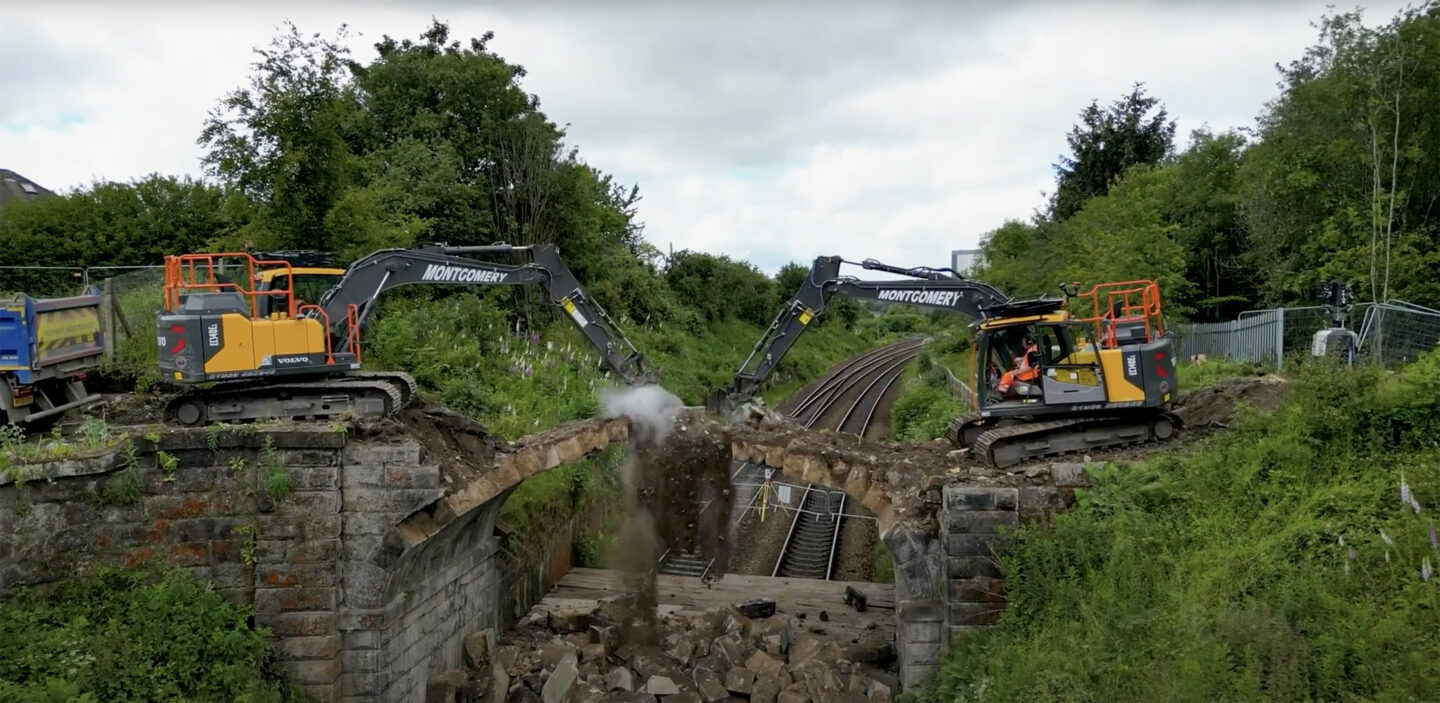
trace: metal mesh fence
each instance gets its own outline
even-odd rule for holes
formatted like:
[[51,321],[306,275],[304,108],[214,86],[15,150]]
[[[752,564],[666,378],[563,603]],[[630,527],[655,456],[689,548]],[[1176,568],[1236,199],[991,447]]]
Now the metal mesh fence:
[[141,369],[152,368],[157,361],[156,332],[155,324],[156,312],[163,307],[164,267],[157,266],[144,268],[128,267],[93,268],[88,270],[91,285],[99,288],[106,296],[111,311],[109,320],[113,342],[111,362],[119,366]]
[[1360,328],[1360,357],[1387,367],[1412,362],[1422,353],[1436,348],[1440,343],[1440,311],[1412,304],[1397,301],[1389,303],[1374,305],[1367,310]]
[[[1231,322],[1175,325],[1177,352],[1182,360],[1199,355],[1283,367],[1286,361],[1309,356],[1316,333],[1332,326],[1330,316],[1322,306],[1247,311]],[[1440,346],[1440,311],[1401,301],[1393,301],[1386,303],[1363,303],[1352,306],[1347,321],[1347,327],[1359,330],[1359,359],[1371,363],[1394,365],[1412,362],[1420,353]]]

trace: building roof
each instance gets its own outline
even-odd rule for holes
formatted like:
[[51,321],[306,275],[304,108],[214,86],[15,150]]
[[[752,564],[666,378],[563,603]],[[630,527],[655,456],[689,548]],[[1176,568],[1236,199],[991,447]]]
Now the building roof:
[[6,169],[0,169],[0,208],[14,200],[28,200],[46,196],[54,196],[53,192],[39,185],[25,177],[13,171]]

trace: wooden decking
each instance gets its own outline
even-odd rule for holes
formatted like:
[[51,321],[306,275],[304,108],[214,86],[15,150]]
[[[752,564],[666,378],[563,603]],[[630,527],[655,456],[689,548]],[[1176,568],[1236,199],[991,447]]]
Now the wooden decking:
[[[804,613],[803,625],[823,627],[833,634],[880,630],[894,636],[894,585],[863,582],[848,582],[738,575],[727,575],[712,583],[710,588],[694,577],[659,575],[657,579],[657,598],[660,613],[683,612],[699,612],[754,598],[768,598],[776,601],[778,610],[797,619]],[[568,572],[534,609],[546,612],[560,608],[593,607],[598,599],[627,591],[620,572],[599,569],[575,568]],[[860,613],[844,603],[846,586],[852,586],[867,597],[867,610]],[[823,610],[829,620],[823,623],[818,616]]]

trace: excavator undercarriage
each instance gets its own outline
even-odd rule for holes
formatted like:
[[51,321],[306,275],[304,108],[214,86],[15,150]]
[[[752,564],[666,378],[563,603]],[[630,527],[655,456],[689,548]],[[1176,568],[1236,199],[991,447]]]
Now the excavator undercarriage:
[[1180,418],[1169,411],[1150,411],[1137,413],[1073,417],[1056,419],[1012,417],[989,423],[980,413],[972,413],[952,419],[948,426],[947,439],[957,447],[970,449],[971,454],[1000,469],[1025,462],[1058,456],[1166,441],[1181,427]]

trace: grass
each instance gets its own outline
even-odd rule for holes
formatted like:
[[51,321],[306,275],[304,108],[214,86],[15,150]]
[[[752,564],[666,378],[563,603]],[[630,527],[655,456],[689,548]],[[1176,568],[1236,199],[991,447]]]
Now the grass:
[[1262,375],[1270,370],[1267,367],[1246,362],[1221,359],[1212,359],[1198,364],[1182,361],[1176,365],[1178,383],[1182,392],[1213,386],[1228,380],[1247,376]]
[[1433,700],[1440,681],[1440,581],[1431,572],[1440,562],[1434,530],[1440,493],[1440,355],[1431,354],[1397,375],[1316,363],[1295,371],[1286,403],[1272,418],[1246,412],[1239,427],[1188,453],[1156,457],[1142,464],[1096,468],[1093,489],[1079,491],[1077,506],[1048,526],[1028,525],[1019,530],[1015,552],[1003,560],[1009,604],[997,628],[956,640],[935,682],[916,696],[922,701],[1096,701],[1123,700],[1205,701],[1322,700],[1367,701]]

